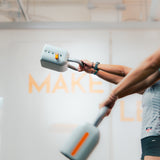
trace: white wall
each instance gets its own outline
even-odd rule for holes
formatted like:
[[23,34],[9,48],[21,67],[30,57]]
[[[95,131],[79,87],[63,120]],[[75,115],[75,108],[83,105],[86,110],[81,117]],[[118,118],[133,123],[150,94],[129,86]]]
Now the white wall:
[[[0,30],[0,47],[1,51],[0,56],[0,71],[1,75],[0,82],[0,96],[4,97],[3,118],[3,123],[1,128],[2,140],[1,146],[2,160],[35,160],[50,159],[59,160],[67,159],[59,153],[59,149],[73,129],[78,125],[87,121],[91,122],[98,111],[98,105],[107,96],[110,91],[110,84],[93,75],[91,76],[69,70],[61,75],[61,74],[41,67],[40,64],[41,51],[45,43],[47,43],[67,49],[70,53],[70,57],[81,59],[88,59],[92,61],[99,61],[102,63],[109,63],[109,54],[112,54],[112,60],[113,64],[120,64],[135,67],[145,57],[154,51],[159,47],[160,37],[160,31],[144,30],[139,30],[135,31],[131,30],[123,31],[94,30],[4,30]],[[101,138],[99,144],[89,158],[91,160],[103,159],[116,160],[134,160],[140,158],[140,122],[137,116],[139,112],[137,110],[137,102],[141,101],[141,96],[134,95],[117,102],[116,106],[110,118],[106,118],[100,126]],[[49,89],[49,93],[46,93],[46,86],[40,92],[32,85],[33,92],[29,93],[29,87],[31,83],[30,74],[39,87],[45,79],[50,75]],[[78,86],[73,85],[73,80],[77,80],[82,76]],[[91,78],[96,84],[92,86],[93,91],[90,90],[91,82]],[[52,92],[55,87],[59,87],[54,93]],[[74,90],[71,89],[75,86]],[[125,105],[123,106],[123,100]]]
[[2,159],[2,131],[3,117],[3,107],[2,109],[3,105],[3,99],[4,98],[0,97],[0,159]]

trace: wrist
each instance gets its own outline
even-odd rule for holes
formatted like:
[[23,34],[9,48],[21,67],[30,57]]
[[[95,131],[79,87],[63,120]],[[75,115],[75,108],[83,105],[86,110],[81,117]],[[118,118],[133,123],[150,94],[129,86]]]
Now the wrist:
[[91,69],[90,73],[96,75],[97,75],[98,71],[98,70]]
[[113,90],[110,95],[112,98],[117,100],[119,98],[118,95],[117,95],[115,90]]
[[98,70],[98,66],[100,63],[101,62],[96,62],[94,65],[94,69],[97,70]]
[[91,66],[93,69],[95,65],[93,61]]
[[97,75],[98,71],[99,70],[94,70],[94,73],[92,74]]
[[92,74],[96,73],[94,72],[96,71],[92,68],[91,68],[89,73]]

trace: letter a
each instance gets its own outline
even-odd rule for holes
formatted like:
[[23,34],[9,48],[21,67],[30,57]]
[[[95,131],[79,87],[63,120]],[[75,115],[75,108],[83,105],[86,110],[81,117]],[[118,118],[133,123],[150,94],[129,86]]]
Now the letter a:
[[[57,89],[64,89],[64,90],[67,94],[68,92],[67,86],[65,82],[62,74],[60,74],[59,79],[58,79],[52,92],[53,93],[55,93]],[[61,85],[60,86],[60,84],[61,84]]]

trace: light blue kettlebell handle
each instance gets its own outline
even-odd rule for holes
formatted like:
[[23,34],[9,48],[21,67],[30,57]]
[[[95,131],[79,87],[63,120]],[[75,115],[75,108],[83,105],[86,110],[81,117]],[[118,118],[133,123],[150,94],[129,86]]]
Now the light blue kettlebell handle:
[[[72,62],[74,62],[82,66],[83,68],[83,63],[79,60],[75,59],[71,59],[69,57],[67,61]],[[78,68],[68,63],[68,68],[73,69],[73,70],[78,71]]]
[[106,106],[104,107],[103,107],[100,109],[98,114],[93,124],[95,127],[99,127],[98,126],[101,122],[105,116],[109,108]]

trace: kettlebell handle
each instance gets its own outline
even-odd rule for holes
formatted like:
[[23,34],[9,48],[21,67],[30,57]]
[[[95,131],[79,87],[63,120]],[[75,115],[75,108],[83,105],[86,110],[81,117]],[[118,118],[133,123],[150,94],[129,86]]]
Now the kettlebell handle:
[[[74,59],[68,58],[67,61],[72,62],[74,62],[82,66],[83,67],[84,66],[82,62],[80,60],[76,59]],[[74,66],[69,63],[68,64],[68,68],[73,69],[73,70],[78,71],[78,68]]]
[[106,105],[105,107],[103,107],[100,109],[98,114],[93,124],[95,127],[99,127],[98,126],[101,122],[105,116],[107,112],[109,109]]

